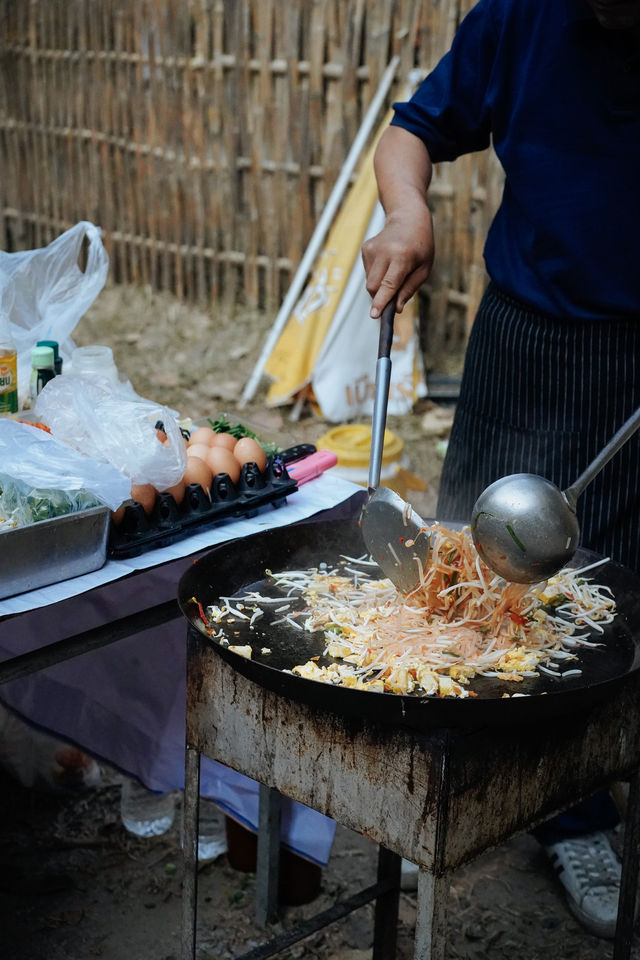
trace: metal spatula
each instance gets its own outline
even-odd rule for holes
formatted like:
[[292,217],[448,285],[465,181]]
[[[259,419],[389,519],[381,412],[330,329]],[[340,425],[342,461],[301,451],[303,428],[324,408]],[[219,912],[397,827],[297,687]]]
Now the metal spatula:
[[420,581],[420,572],[427,563],[429,551],[429,539],[424,522],[408,503],[392,490],[380,486],[380,480],[392,363],[390,359],[396,304],[395,297],[383,310],[381,317],[372,424],[370,461],[368,482],[369,498],[362,515],[361,524],[364,541],[372,557],[398,589],[406,593],[415,589]]

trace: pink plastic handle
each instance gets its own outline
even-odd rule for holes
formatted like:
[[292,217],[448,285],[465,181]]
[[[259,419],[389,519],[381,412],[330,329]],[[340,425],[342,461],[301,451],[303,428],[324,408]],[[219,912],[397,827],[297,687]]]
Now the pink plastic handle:
[[288,468],[288,475],[297,482],[299,486],[320,475],[326,470],[336,465],[338,459],[336,454],[332,451],[328,450],[321,450],[303,459],[292,464]]

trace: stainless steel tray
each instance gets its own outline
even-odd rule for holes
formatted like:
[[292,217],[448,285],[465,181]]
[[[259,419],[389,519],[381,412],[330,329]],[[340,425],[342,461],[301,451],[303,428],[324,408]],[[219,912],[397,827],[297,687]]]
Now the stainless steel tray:
[[0,532],[0,599],[75,577],[102,567],[105,562],[110,519],[110,508],[100,506],[59,517]]

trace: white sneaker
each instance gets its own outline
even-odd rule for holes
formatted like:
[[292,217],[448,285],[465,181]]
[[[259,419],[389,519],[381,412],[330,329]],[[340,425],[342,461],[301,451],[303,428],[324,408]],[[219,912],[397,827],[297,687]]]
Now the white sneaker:
[[590,834],[543,846],[558,877],[565,889],[570,910],[587,930],[598,937],[614,939],[617,918],[621,871],[621,867],[605,833],[595,832]]

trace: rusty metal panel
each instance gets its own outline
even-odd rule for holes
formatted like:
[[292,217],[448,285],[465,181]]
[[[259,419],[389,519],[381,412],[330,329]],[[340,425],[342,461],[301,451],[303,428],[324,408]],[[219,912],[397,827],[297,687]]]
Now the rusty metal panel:
[[187,740],[206,754],[339,821],[441,876],[484,850],[552,815],[603,785],[632,771],[640,762],[640,720],[637,709],[639,678],[631,678],[613,700],[591,707],[585,714],[528,728],[418,731],[323,713],[263,689],[234,670],[205,643],[191,637],[189,658]]
[[617,779],[625,779],[640,763],[640,715],[637,708],[640,691],[638,677],[631,677],[613,699],[591,707],[584,713],[527,728],[477,731],[465,736],[456,731],[451,732],[448,753],[448,799],[441,812],[449,819],[441,828],[446,834],[446,853],[442,861],[447,867],[456,866],[516,833],[532,827]]
[[428,752],[406,731],[388,730],[328,714],[321,715],[261,688],[239,675],[211,650],[203,649],[197,657],[189,657],[187,739],[204,753],[333,818],[390,849],[431,869],[434,864],[440,761],[436,742]]

